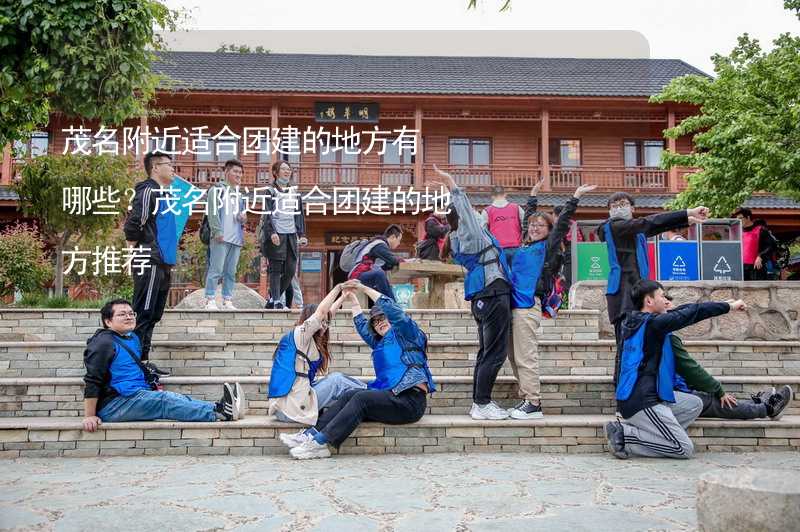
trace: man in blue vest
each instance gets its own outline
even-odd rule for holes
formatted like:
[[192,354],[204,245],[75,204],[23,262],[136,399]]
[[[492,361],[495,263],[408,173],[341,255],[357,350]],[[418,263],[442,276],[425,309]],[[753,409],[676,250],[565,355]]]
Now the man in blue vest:
[[605,427],[610,451],[616,458],[625,459],[632,455],[689,459],[694,453],[693,444],[686,431],[687,427],[699,416],[703,409],[703,400],[690,393],[676,373],[674,354],[672,350],[671,333],[699,322],[735,310],[743,311],[747,308],[742,300],[682,305],[668,312],[669,302],[660,283],[649,280],[641,280],[631,290],[632,303],[638,310],[626,314],[621,327],[622,345],[619,368],[619,373],[615,375],[617,407],[624,421],[608,422]]
[[632,287],[639,281],[649,277],[647,238],[665,231],[705,221],[708,217],[709,210],[702,206],[685,210],[656,214],[640,218],[633,218],[635,202],[633,197],[623,192],[617,192],[608,199],[609,219],[599,226],[597,230],[598,237],[607,244],[610,269],[606,297],[609,321],[614,327],[618,350],[615,366],[615,375],[618,371],[619,355],[622,340],[620,330],[622,319],[625,313],[635,309],[632,305],[630,296]]

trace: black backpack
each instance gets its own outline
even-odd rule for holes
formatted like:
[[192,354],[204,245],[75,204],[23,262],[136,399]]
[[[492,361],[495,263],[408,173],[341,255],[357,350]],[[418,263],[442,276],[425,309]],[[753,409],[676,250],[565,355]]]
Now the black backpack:
[[207,215],[204,215],[201,224],[199,231],[199,236],[202,243],[208,246],[210,243],[211,233]]

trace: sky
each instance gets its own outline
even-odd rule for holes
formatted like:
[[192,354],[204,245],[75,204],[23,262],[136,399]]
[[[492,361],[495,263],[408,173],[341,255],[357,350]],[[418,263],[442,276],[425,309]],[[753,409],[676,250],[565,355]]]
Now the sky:
[[[466,10],[467,0],[227,0],[165,0],[171,8],[185,8],[191,17],[182,26],[189,30],[229,30],[225,32],[182,33],[172,37],[174,49],[215,49],[222,42],[256,45],[262,43],[272,52],[455,55],[507,55],[594,57],[645,57],[681,59],[709,73],[713,72],[711,54],[728,53],[736,44],[737,37],[746,31],[767,46],[782,32],[800,33],[800,21],[783,8],[783,0],[558,0],[512,0],[511,11],[498,12],[504,0],[478,0],[478,9]],[[429,30],[424,34],[388,33],[387,30]],[[285,30],[313,30],[294,35]],[[359,34],[352,30],[373,30],[378,32]],[[336,30],[340,33],[318,33],[318,30]],[[585,32],[602,29],[605,33]]]

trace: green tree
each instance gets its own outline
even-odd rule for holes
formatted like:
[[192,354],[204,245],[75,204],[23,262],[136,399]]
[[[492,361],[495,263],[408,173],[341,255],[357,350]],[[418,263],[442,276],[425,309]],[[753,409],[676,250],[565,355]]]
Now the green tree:
[[216,51],[218,53],[224,53],[228,52],[245,54],[246,53],[252,53],[267,54],[271,52],[260,45],[252,49],[247,45],[227,44],[222,42]]
[[41,289],[43,283],[48,280],[49,275],[52,271],[45,255],[45,244],[35,227],[17,223],[16,225],[6,228],[0,235],[0,298],[10,294],[16,289],[24,293],[33,293]]
[[[712,57],[716,77],[688,76],[675,79],[650,100],[655,103],[686,102],[699,106],[699,114],[687,118],[665,132],[666,137],[675,138],[685,135],[693,135],[695,148],[691,154],[665,153],[663,163],[666,167],[689,166],[701,169],[688,177],[688,188],[676,198],[672,206],[680,208],[701,204],[710,207],[716,216],[727,216],[755,192],[766,191],[800,201],[800,39],[787,33],[776,38],[772,51],[763,51],[758,41],[746,34],[738,38],[738,44],[728,56],[716,55]],[[789,0],[783,4],[800,18],[800,0]]]
[[[38,219],[42,236],[53,247],[55,255],[55,296],[63,295],[63,251],[80,242],[83,237],[90,236],[96,241],[109,236],[127,211],[129,197],[124,191],[132,187],[141,171],[132,169],[130,157],[106,155],[60,155],[56,156],[42,156],[34,159],[23,167],[20,180],[12,184],[12,189],[20,196],[20,206],[25,215]],[[116,198],[119,202],[116,216],[97,214],[90,211],[83,215],[70,214],[70,209],[64,207],[64,191],[87,186],[93,198],[96,192],[102,189],[120,192]]]
[[0,137],[0,147],[11,141],[25,139],[36,128],[47,124],[50,112],[58,110],[67,115],[99,120],[103,124],[120,125],[125,119],[145,114],[148,101],[153,97],[160,78],[150,68],[154,50],[163,47],[155,28],[174,30],[179,14],[156,0],[18,0],[0,3]]

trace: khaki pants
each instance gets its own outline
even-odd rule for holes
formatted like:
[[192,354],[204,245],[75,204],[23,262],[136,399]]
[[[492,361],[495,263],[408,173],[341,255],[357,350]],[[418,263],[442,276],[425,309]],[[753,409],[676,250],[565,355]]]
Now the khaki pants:
[[541,312],[537,306],[529,309],[512,309],[512,329],[509,343],[508,356],[514,375],[518,382],[520,397],[534,403],[540,403],[539,359],[538,354],[538,340],[536,334],[542,319]]

